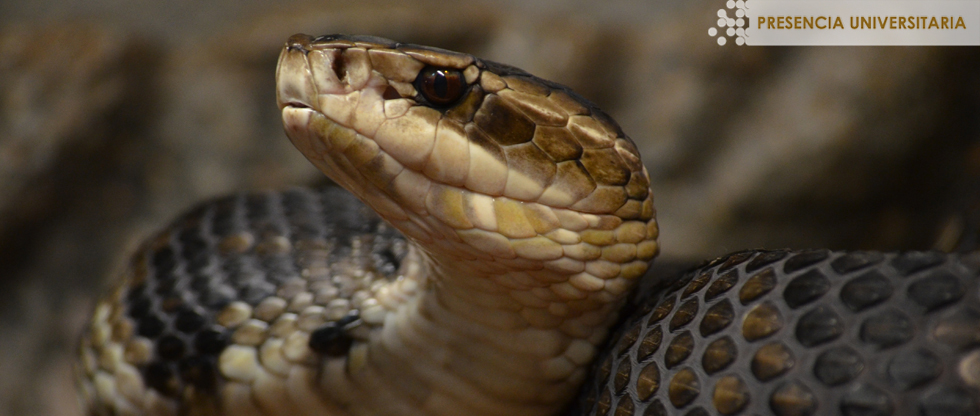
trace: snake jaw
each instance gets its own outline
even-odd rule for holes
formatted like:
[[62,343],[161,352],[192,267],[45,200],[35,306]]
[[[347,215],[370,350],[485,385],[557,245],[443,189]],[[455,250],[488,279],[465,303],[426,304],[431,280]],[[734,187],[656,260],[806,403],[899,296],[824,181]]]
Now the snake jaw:
[[345,56],[343,50],[312,46],[313,38],[304,34],[291,37],[281,54],[277,71],[277,101],[282,113],[284,128],[290,140],[309,160],[334,181],[350,191],[369,204],[389,221],[407,220],[406,212],[378,187],[386,186],[382,175],[389,172],[388,179],[401,171],[401,167],[389,165],[386,169],[376,170],[370,175],[364,175],[365,167],[379,152],[377,144],[361,133],[371,134],[384,118],[365,116],[383,111],[381,94],[388,85],[384,80],[365,69],[364,56],[358,57]]

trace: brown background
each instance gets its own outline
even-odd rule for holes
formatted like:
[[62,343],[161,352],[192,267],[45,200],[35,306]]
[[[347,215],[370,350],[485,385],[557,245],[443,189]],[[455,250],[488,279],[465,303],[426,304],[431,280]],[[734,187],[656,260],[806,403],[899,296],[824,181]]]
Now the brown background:
[[72,344],[96,295],[138,241],[198,200],[231,192],[316,183],[323,179],[284,139],[274,101],[273,70],[281,43],[292,33],[363,33],[460,50],[518,66],[538,75],[569,85],[607,110],[638,144],[650,170],[662,227],[663,258],[705,258],[742,248],[815,247],[901,249],[932,247],[943,228],[958,230],[957,214],[970,202],[980,158],[980,55],[976,48],[757,48],[718,45],[706,34],[724,1],[574,1],[557,4],[544,0],[450,3],[416,0],[398,2],[128,1],[8,0],[0,4],[0,415],[78,415],[70,373]]

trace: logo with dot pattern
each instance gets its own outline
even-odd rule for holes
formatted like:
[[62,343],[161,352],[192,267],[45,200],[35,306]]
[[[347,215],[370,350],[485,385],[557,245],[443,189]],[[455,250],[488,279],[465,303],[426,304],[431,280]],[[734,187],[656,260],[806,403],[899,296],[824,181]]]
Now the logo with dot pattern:
[[715,25],[709,28],[708,34],[720,47],[732,42],[739,46],[898,46],[980,45],[980,0],[727,0],[724,8],[718,9]]

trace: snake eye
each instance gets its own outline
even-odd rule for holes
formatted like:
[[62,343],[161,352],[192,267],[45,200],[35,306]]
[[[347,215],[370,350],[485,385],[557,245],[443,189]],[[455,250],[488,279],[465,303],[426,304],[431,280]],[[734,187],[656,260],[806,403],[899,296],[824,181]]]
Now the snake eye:
[[457,101],[465,92],[466,84],[462,72],[455,69],[451,69],[431,67],[426,67],[420,73],[415,81],[415,87],[425,101],[439,107],[445,107],[450,105]]

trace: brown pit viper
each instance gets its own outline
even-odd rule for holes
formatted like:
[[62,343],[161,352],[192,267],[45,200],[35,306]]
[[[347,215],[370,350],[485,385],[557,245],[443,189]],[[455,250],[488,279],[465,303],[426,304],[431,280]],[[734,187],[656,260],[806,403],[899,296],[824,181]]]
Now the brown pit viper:
[[341,187],[234,195],[197,206],[141,245],[115,288],[98,303],[80,343],[77,373],[83,402],[91,415],[687,415],[976,415],[980,390],[980,256],[974,254],[754,250],[728,255],[655,286],[641,280],[658,251],[658,229],[648,175],[634,144],[608,115],[566,87],[508,66],[460,53],[373,37],[295,35],[286,42],[277,67],[277,99],[287,135],[308,159]]

